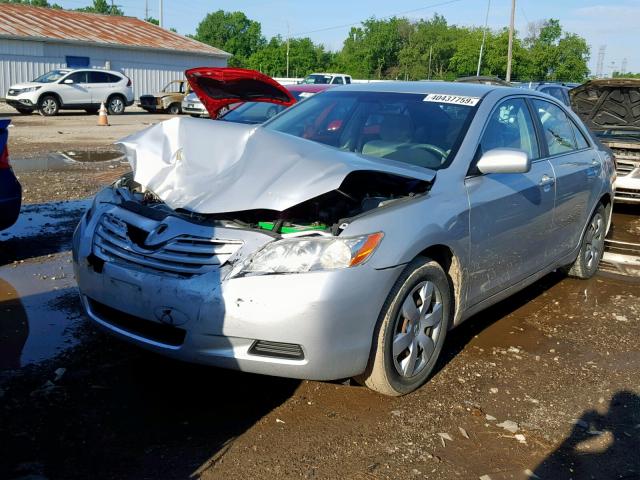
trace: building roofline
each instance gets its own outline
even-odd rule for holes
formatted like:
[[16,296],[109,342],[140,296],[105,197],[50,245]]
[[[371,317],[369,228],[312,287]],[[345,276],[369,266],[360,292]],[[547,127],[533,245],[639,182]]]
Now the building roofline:
[[190,50],[182,50],[178,51],[166,48],[142,46],[136,45],[126,45],[114,43],[89,41],[66,39],[60,39],[49,37],[27,36],[12,35],[0,34],[0,39],[27,41],[46,43],[59,43],[75,45],[98,47],[104,47],[127,50],[140,50],[157,52],[162,53],[187,54],[218,58],[229,58],[233,56],[232,54],[222,51],[220,53],[208,52],[201,52]]

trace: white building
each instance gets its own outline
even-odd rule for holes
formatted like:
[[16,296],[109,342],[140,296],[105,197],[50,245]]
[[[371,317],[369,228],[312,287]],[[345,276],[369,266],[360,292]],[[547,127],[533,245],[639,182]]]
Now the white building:
[[105,68],[121,71],[132,79],[136,99],[142,94],[158,91],[171,80],[183,78],[185,69],[201,66],[226,66],[230,54],[218,49],[167,30],[133,17],[111,16],[2,3],[0,7],[0,97],[4,97],[10,85],[31,80],[53,69],[60,68],[86,67]]

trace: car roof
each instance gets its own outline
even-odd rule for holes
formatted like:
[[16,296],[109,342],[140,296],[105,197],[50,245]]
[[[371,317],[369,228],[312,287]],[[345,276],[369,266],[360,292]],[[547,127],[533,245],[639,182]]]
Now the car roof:
[[511,87],[471,83],[453,82],[415,81],[411,82],[388,82],[360,83],[334,87],[331,91],[357,91],[368,92],[430,94],[430,93],[451,95],[470,96],[481,97],[492,91],[499,90],[505,93],[522,94],[522,91]]

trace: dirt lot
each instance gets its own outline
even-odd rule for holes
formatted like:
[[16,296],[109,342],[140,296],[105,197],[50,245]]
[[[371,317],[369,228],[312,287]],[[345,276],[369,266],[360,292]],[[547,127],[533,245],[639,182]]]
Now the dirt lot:
[[[11,154],[26,190],[26,206],[16,227],[0,237],[0,478],[45,479],[101,478],[144,479],[347,478],[514,479],[639,479],[640,471],[640,277],[598,275],[590,281],[577,281],[555,273],[506,301],[472,318],[449,335],[444,355],[428,385],[403,398],[385,398],[348,382],[321,383],[266,377],[183,364],[160,358],[117,341],[89,326],[80,311],[68,251],[73,229],[87,202],[84,198],[128,168],[118,160],[74,164],[49,155],[58,151],[111,151],[110,142],[166,115],[135,115],[110,118],[115,127],[94,127],[94,116],[68,115],[54,119],[15,116],[11,134]],[[616,208],[617,235],[637,242],[640,236],[640,208]],[[45,160],[58,167],[37,168]]]

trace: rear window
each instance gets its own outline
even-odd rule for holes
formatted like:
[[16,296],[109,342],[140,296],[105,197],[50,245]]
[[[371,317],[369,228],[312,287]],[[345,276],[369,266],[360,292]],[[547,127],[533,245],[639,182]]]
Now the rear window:
[[325,92],[295,106],[265,125],[266,128],[325,144],[341,150],[359,153],[369,156],[384,158],[433,169],[445,168],[450,164],[476,110],[474,106],[426,101],[427,94],[416,94],[344,91],[340,92]]

